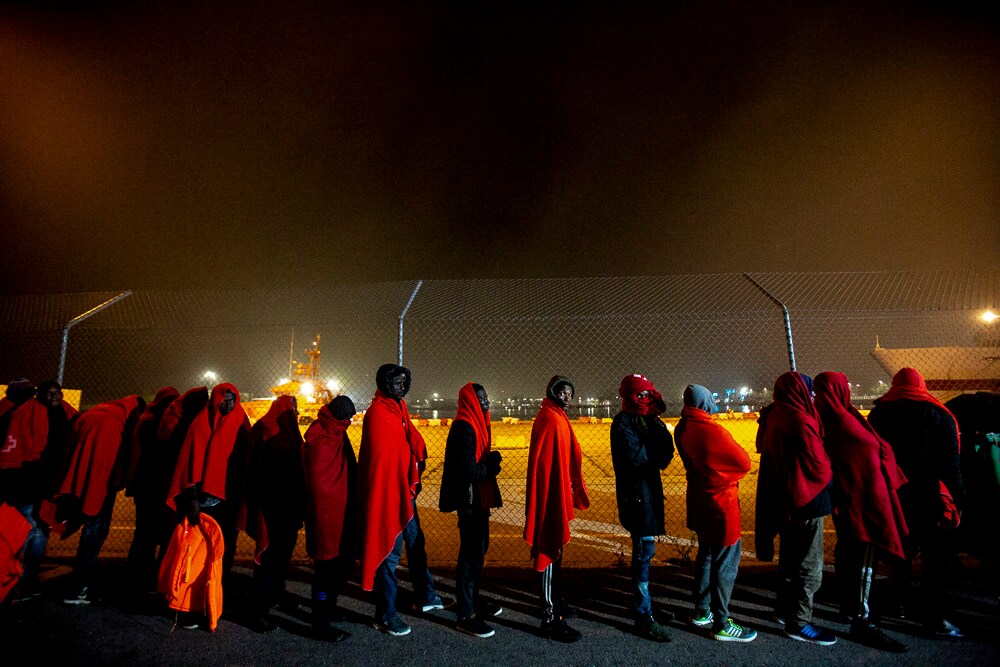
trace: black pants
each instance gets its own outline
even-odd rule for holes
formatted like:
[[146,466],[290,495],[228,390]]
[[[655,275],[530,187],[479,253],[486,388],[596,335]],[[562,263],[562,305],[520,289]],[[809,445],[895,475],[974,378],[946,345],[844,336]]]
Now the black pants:
[[863,543],[846,534],[838,535],[834,552],[837,587],[841,612],[846,615],[853,616],[856,621],[867,621],[871,614],[870,600],[875,568],[877,564],[875,548],[871,543]]
[[467,515],[459,511],[458,523],[460,546],[457,560],[456,573],[457,614],[459,619],[468,618],[476,611],[479,593],[479,579],[489,545],[489,527],[490,511],[475,507]]
[[933,528],[909,535],[903,541],[906,560],[894,564],[891,573],[892,584],[896,600],[901,604],[906,604],[912,579],[912,563],[918,553],[921,557],[921,593],[918,608],[921,619],[927,626],[938,626],[950,610],[946,593],[946,588],[949,576],[948,569],[954,550],[955,532]]
[[340,554],[332,559],[315,561],[314,566],[315,571],[312,586],[313,614],[319,618],[328,618],[345,586],[354,564],[354,556],[342,549]]
[[237,521],[239,509],[238,503],[221,501],[214,505],[203,507],[201,511],[211,517],[219,524],[224,540],[223,571],[224,583],[228,579],[235,559],[238,535]]
[[561,595],[561,564],[562,558],[560,557],[539,573],[540,577],[541,609],[543,620],[552,622],[561,615],[561,610],[564,605]]
[[268,534],[268,546],[261,555],[260,564],[255,566],[253,574],[254,610],[260,618],[266,616],[271,607],[278,603],[285,591],[287,572],[296,543],[300,524],[287,516],[265,513],[265,523]]
[[135,529],[127,560],[128,566],[134,585],[140,588],[138,593],[156,589],[158,568],[165,554],[166,547],[176,523],[176,514],[166,506],[162,500],[157,498],[143,498],[135,496]]

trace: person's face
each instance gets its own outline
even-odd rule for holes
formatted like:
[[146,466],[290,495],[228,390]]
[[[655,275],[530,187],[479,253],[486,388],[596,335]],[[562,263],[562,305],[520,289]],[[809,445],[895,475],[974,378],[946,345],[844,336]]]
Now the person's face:
[[649,401],[651,397],[650,391],[646,390],[642,390],[636,394],[636,398],[637,402],[641,403],[645,403]]
[[63,394],[61,388],[57,387],[50,387],[44,397],[44,403],[51,407],[56,407],[60,405],[63,399]]
[[573,396],[573,389],[568,385],[564,385],[555,392],[555,397],[559,399],[565,406],[569,406],[571,404]]
[[489,411],[490,407],[490,402],[488,398],[487,392],[483,389],[477,389],[475,392],[482,410],[484,414]]
[[292,410],[297,416],[298,412],[297,398],[293,396],[292,398],[291,396],[291,404]]
[[230,391],[226,391],[225,395],[219,406],[219,411],[221,415],[227,415],[234,410],[236,402],[236,398],[234,393]]
[[402,373],[388,377],[388,383],[387,383],[390,395],[394,398],[399,399],[404,398],[407,392],[406,382],[406,378],[405,374]]

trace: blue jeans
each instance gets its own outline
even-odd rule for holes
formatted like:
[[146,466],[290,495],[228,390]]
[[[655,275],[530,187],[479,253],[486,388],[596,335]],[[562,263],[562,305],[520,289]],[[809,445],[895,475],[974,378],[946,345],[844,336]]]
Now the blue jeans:
[[651,536],[640,536],[632,535],[632,558],[631,571],[634,587],[634,610],[637,621],[648,622],[652,617],[652,604],[649,592],[649,568],[651,560],[655,553],[655,538]]
[[30,531],[24,543],[23,566],[24,570],[21,579],[26,589],[30,589],[37,586],[40,568],[40,563],[43,558],[48,538],[48,531],[40,526],[34,516],[37,505],[33,503],[24,505],[17,505],[16,508],[31,526]]
[[403,532],[397,537],[392,550],[375,571],[373,591],[375,598],[375,621],[385,624],[392,618],[396,616],[396,599],[398,591],[398,580],[396,572],[403,550],[403,535],[406,531],[405,527]]
[[426,603],[431,603],[439,600],[439,595],[436,590],[432,576],[428,569],[424,534],[421,528],[415,498],[412,500],[413,506],[413,517],[404,528],[402,534],[406,552],[407,564],[413,588],[416,604],[421,606]]
[[695,562],[693,588],[693,602],[696,610],[711,610],[716,626],[721,627],[728,617],[728,607],[735,582],[741,557],[741,538],[732,546],[725,547],[703,543],[699,538],[698,550]]
[[78,592],[90,585],[98,560],[99,554],[109,533],[116,496],[114,492],[109,492],[97,516],[85,517],[81,529],[81,534],[74,566],[73,576]]

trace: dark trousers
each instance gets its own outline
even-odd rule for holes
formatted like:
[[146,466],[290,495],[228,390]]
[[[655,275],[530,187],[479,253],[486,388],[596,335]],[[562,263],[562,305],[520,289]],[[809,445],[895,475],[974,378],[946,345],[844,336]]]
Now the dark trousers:
[[134,585],[140,588],[137,592],[156,590],[158,569],[164,555],[166,546],[175,524],[175,514],[159,498],[145,498],[135,497],[135,528],[127,559],[128,567]]
[[375,571],[373,590],[375,601],[375,620],[379,623],[385,624],[397,614],[396,603],[398,592],[398,581],[396,570],[402,557],[405,528],[397,538],[391,551]]
[[842,534],[838,536],[834,552],[836,582],[841,614],[854,617],[857,622],[867,621],[871,614],[870,599],[875,570],[877,563],[874,545],[860,542],[848,534]]
[[224,540],[223,571],[224,583],[228,579],[235,559],[238,535],[237,523],[239,507],[237,503],[221,501],[215,505],[203,507],[201,511],[211,517],[219,524]]
[[935,627],[941,623],[950,609],[946,591],[949,576],[948,569],[955,547],[955,532],[933,528],[907,536],[903,541],[906,560],[896,563],[891,569],[891,578],[894,594],[900,604],[905,604],[912,584],[912,563],[918,553],[921,558],[921,594],[917,608],[922,621],[926,626]]
[[562,558],[560,557],[540,572],[541,615],[544,621],[554,621],[559,615],[559,609],[562,605],[561,590],[561,564]]
[[279,515],[270,515],[265,512],[265,523],[268,534],[268,546],[261,555],[259,565],[254,566],[253,577],[253,588],[254,610],[259,617],[264,617],[274,605],[278,603],[286,588],[286,575],[298,536],[299,525],[294,521]]
[[29,524],[31,528],[23,546],[23,573],[21,577],[20,584],[22,591],[35,591],[38,585],[41,561],[44,555],[48,539],[49,531],[47,526],[36,519],[35,513],[41,501],[38,501],[30,504],[16,505],[16,508]]
[[633,609],[637,622],[647,624],[652,621],[652,603],[649,591],[649,569],[650,563],[655,553],[655,538],[651,536],[642,536],[632,535],[631,573],[634,587],[634,598]]
[[457,560],[456,573],[457,615],[460,620],[472,616],[478,607],[479,587],[479,579],[489,545],[489,527],[490,511],[474,507],[469,514],[463,514],[460,510],[458,516],[458,525],[460,540],[460,546]]
[[823,516],[813,519],[787,521],[780,532],[779,555],[778,567],[780,579],[776,612],[786,620],[786,628],[794,631],[811,622],[813,609],[813,599],[822,582],[823,548]]
[[100,552],[109,533],[112,515],[117,494],[109,492],[97,515],[84,517],[72,577],[77,593],[90,586],[96,569]]
[[413,502],[413,518],[404,528],[402,535],[405,548],[408,568],[414,592],[415,602],[419,606],[439,599],[432,576],[428,568],[424,533],[421,527],[414,497]]
[[353,556],[343,552],[333,559],[315,561],[314,567],[315,571],[312,586],[313,611],[315,615],[326,618],[331,610],[336,606],[337,599],[343,590],[354,564]]
[[722,546],[706,544],[699,537],[698,551],[695,561],[693,591],[693,599],[695,610],[710,610],[713,615],[715,625],[721,627],[729,617],[728,609],[739,566],[741,554],[741,538],[732,546]]

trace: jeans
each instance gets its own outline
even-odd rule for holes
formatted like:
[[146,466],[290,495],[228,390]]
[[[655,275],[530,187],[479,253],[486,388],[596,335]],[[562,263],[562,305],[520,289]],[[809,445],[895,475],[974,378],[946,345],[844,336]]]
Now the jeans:
[[786,619],[786,628],[794,630],[812,622],[813,599],[822,582],[823,548],[823,517],[805,520],[792,520],[785,523],[780,533],[779,556],[778,570],[781,579],[776,611]]
[[408,568],[413,588],[416,603],[421,606],[425,603],[431,603],[439,600],[439,595],[436,590],[432,576],[428,569],[424,534],[420,525],[415,498],[412,500],[413,506],[413,517],[403,529],[402,536],[405,546]]
[[[398,592],[398,581],[396,570],[402,555],[404,541],[403,537],[405,530],[397,537],[392,550],[375,571],[373,591],[375,599],[375,620],[380,623],[385,624],[396,615],[396,599]],[[413,523],[412,519],[409,525]]]
[[703,543],[699,537],[699,545],[695,563],[693,589],[693,602],[696,610],[710,610],[717,626],[723,625],[729,616],[728,608],[737,575],[741,553],[741,538],[733,545],[725,547]]
[[30,531],[24,543],[23,562],[23,573],[21,579],[26,589],[31,589],[37,586],[40,569],[40,563],[43,558],[48,538],[48,530],[39,525],[35,518],[35,511],[38,505],[34,504],[17,505],[16,508],[31,526]]
[[116,497],[115,493],[109,492],[98,514],[91,517],[85,517],[81,529],[81,533],[74,567],[73,576],[78,593],[89,586],[93,578],[93,574],[96,568],[100,551],[108,535]]
[[470,514],[464,515],[460,511],[458,517],[458,525],[460,540],[460,546],[457,560],[456,573],[457,615],[459,619],[469,618],[476,610],[479,593],[479,579],[489,545],[489,526],[490,510],[475,508]]
[[648,622],[652,617],[652,604],[649,592],[649,568],[652,558],[655,554],[655,538],[650,536],[640,536],[632,535],[632,551],[631,572],[634,588],[634,610],[637,622]]

